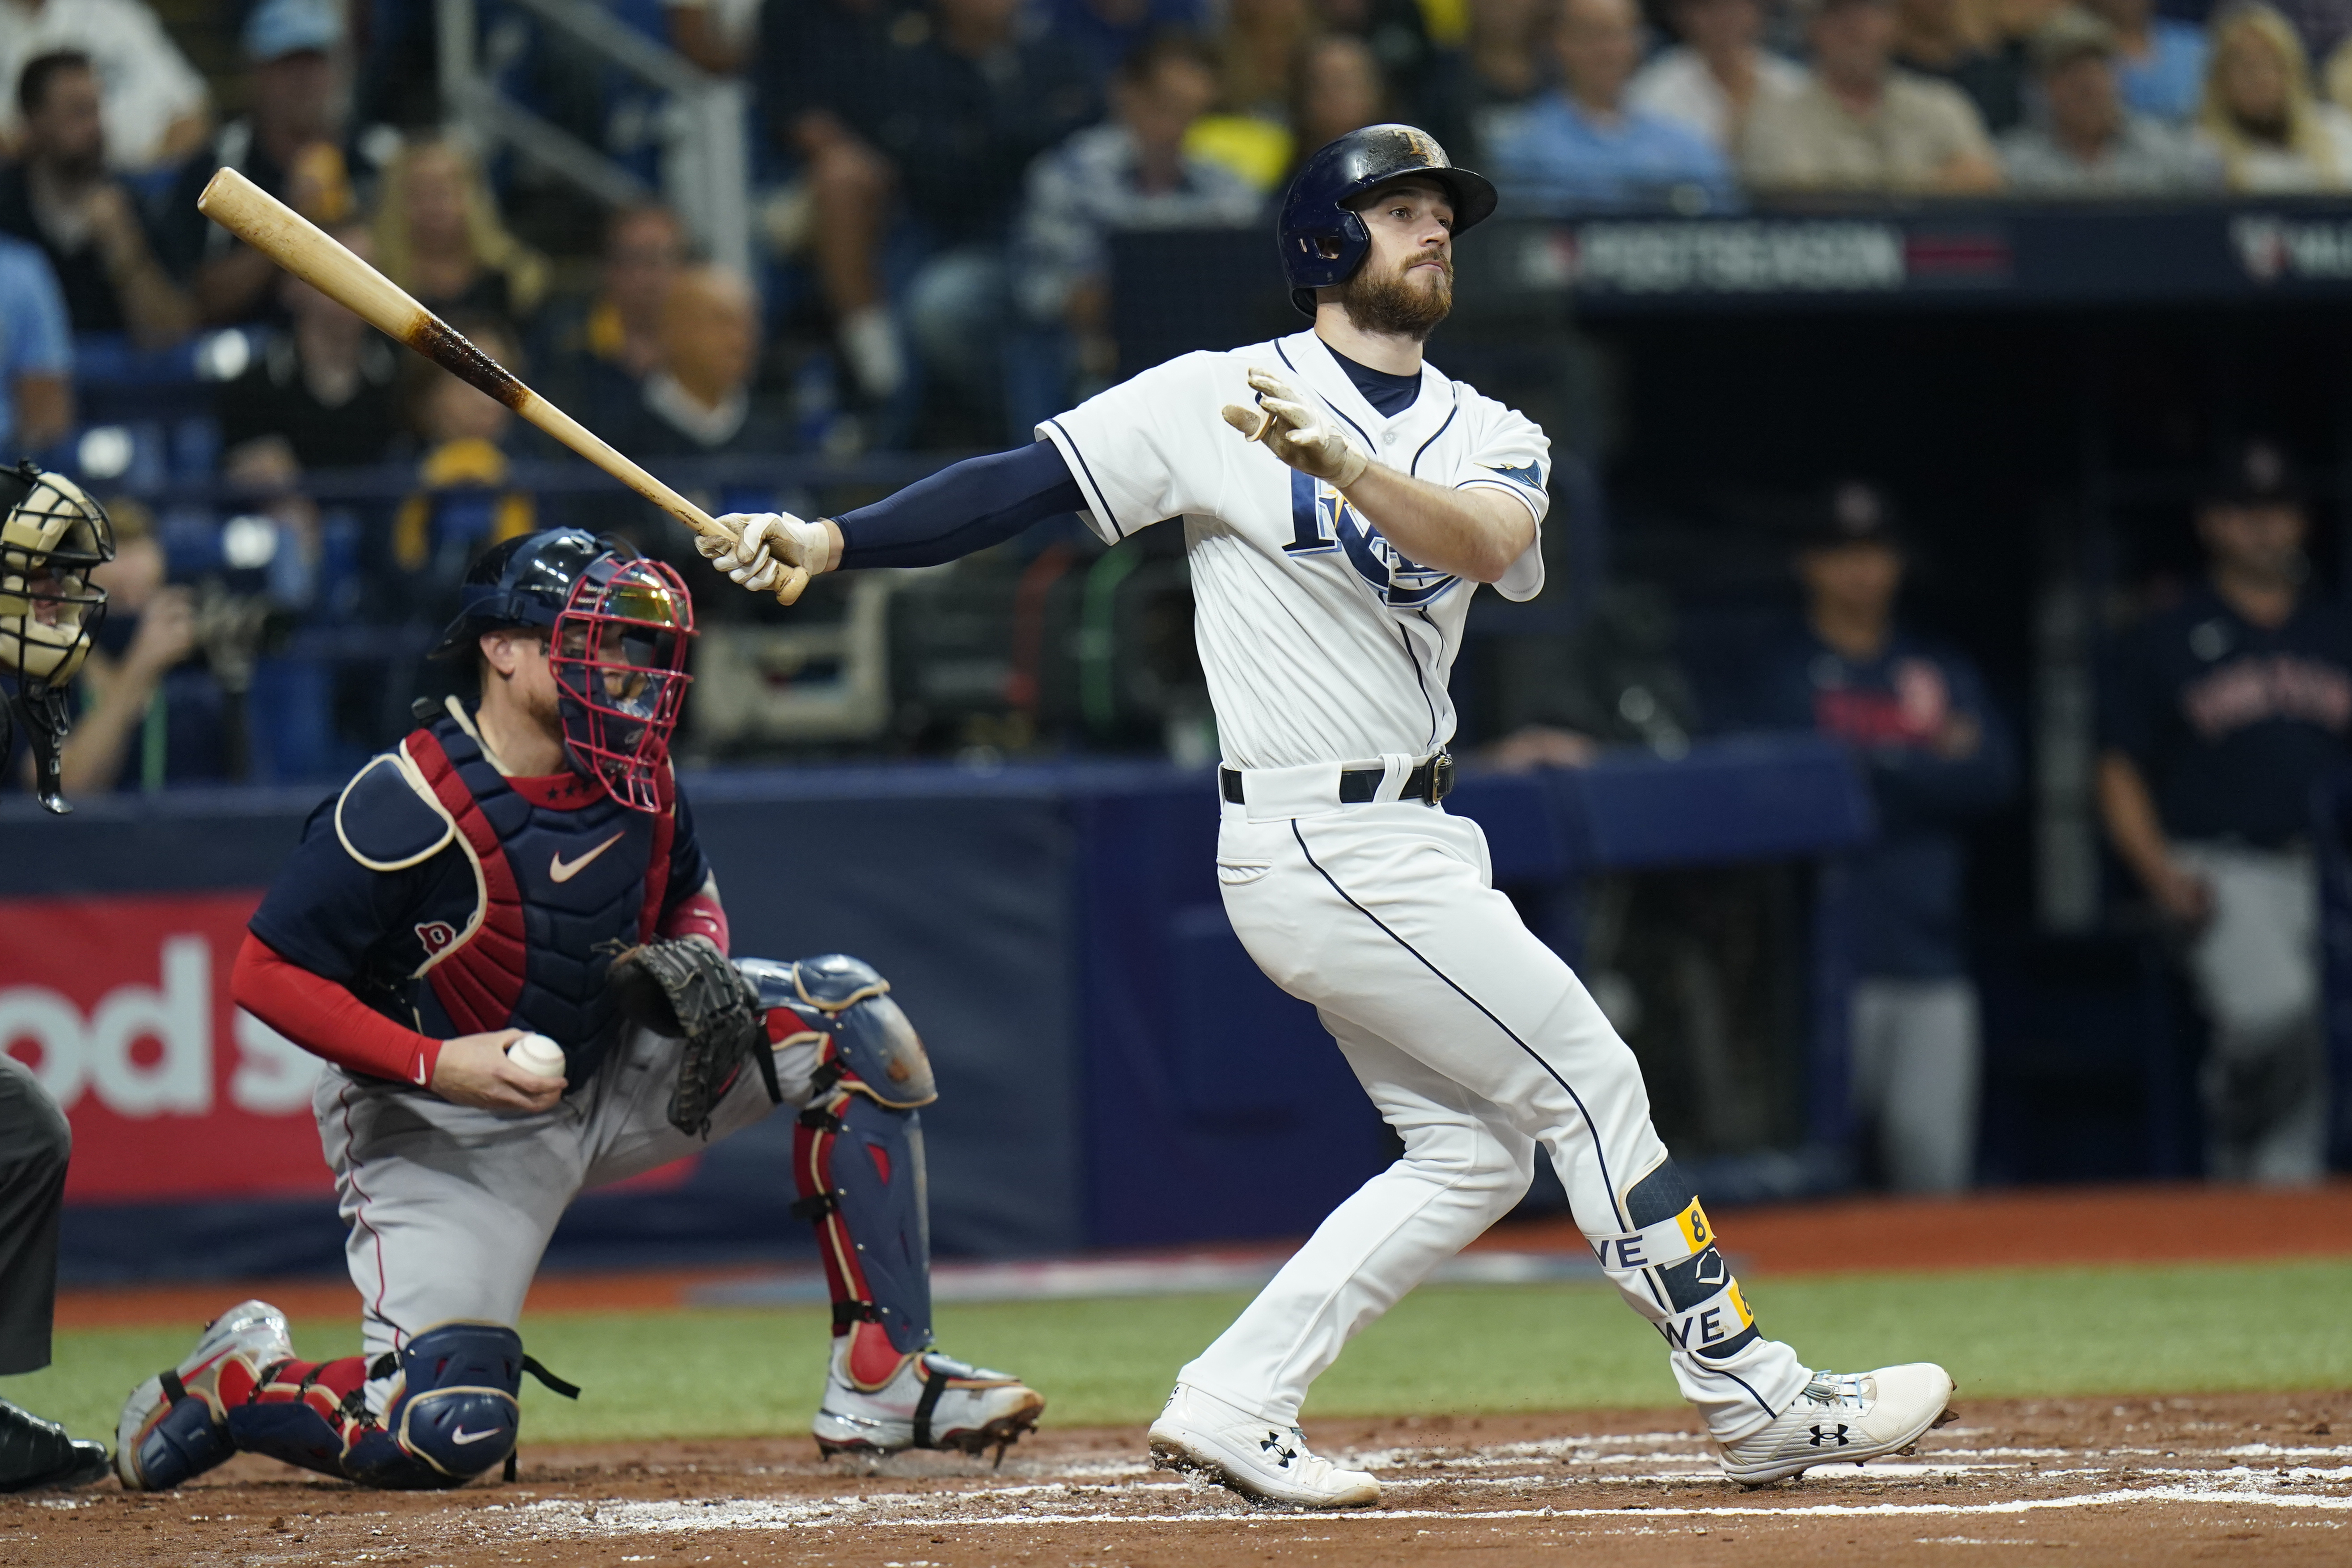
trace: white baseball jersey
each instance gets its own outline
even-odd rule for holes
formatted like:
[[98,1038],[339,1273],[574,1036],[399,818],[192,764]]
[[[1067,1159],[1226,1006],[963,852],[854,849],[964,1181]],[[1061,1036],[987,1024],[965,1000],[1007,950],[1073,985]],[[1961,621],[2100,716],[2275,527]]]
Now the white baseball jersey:
[[1248,371],[1268,369],[1321,402],[1370,455],[1397,470],[1445,486],[1498,489],[1525,503],[1538,523],[1535,540],[1496,587],[1519,601],[1541,590],[1540,524],[1548,507],[1549,440],[1535,423],[1424,363],[1417,398],[1392,420],[1373,410],[1317,334],[1309,331],[1229,352],[1190,353],[1145,372],[1036,427],[1059,450],[1087,500],[1087,521],[1108,543],[1169,518],[1183,518],[1196,606],[1196,635],[1227,765],[1249,770],[1429,755],[1450,741],[1456,722],[1447,684],[1475,584],[1408,561],[1330,486],[1297,471],[1223,422],[1223,406],[1254,402]]

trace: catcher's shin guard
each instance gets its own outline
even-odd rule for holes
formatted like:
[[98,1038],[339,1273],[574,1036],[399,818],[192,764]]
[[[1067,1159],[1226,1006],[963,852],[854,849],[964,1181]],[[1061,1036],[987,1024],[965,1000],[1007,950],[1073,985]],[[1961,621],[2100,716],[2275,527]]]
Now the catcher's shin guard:
[[[519,1428],[519,1389],[527,1361],[515,1331],[494,1324],[460,1321],[442,1324],[415,1336],[399,1351],[374,1358],[348,1357],[326,1363],[286,1363],[272,1368],[247,1404],[229,1412],[229,1426],[238,1447],[365,1485],[391,1489],[432,1489],[457,1487],[502,1463],[513,1450]],[[381,1421],[368,1415],[367,1384],[390,1380]]]
[[936,1099],[936,1087],[921,1041],[888,994],[888,984],[868,965],[846,955],[828,955],[789,965],[743,963],[769,1006],[769,1036],[778,1047],[814,1038],[821,1057],[794,1140],[795,1214],[814,1223],[833,1298],[835,1332],[850,1337],[849,1371],[854,1382],[878,1387],[895,1374],[904,1358],[926,1348],[931,1340],[927,1198],[922,1140],[917,1108]]
[[918,1113],[884,1108],[843,1089],[803,1112],[794,1136],[794,1183],[801,1196],[793,1212],[814,1222],[833,1301],[835,1333],[852,1336],[852,1373],[860,1381],[881,1382],[893,1373],[901,1359],[931,1342],[927,1209],[921,1133]]

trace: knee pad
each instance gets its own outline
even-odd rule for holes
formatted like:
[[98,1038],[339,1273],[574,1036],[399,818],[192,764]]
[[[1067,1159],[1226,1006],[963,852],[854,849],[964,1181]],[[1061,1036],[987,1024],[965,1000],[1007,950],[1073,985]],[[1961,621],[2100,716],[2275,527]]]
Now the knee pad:
[[413,1337],[388,1359],[394,1385],[382,1418],[353,1443],[344,1458],[344,1471],[354,1482],[388,1489],[422,1489],[457,1487],[504,1462],[515,1447],[520,1421],[519,1392],[525,1360],[519,1333],[498,1324],[460,1321],[440,1324]]
[[1710,1360],[1731,1356],[1758,1337],[1752,1313],[1716,1243],[1716,1237],[1693,1185],[1669,1157],[1624,1194],[1624,1211],[1631,1231],[1588,1237],[1606,1274],[1675,1349]]

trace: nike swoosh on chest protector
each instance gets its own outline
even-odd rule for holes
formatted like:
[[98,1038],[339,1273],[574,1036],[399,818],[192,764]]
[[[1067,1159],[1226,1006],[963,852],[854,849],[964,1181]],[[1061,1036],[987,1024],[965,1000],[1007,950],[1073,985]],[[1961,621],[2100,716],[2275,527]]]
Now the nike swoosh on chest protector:
[[615,833],[572,861],[566,862],[559,852],[551,856],[550,874],[552,880],[559,884],[566,882],[625,837],[625,831]]

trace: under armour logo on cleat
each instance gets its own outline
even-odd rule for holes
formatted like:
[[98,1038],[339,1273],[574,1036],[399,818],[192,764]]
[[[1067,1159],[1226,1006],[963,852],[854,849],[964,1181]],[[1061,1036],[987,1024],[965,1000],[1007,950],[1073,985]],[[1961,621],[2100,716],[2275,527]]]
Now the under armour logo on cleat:
[[1827,1445],[1843,1447],[1848,1445],[1848,1427],[1843,1424],[1835,1426],[1833,1433],[1825,1433],[1821,1426],[1816,1425],[1810,1428],[1811,1436],[1811,1442],[1813,1447],[1818,1447]]
[[1297,1457],[1296,1450],[1282,1447],[1280,1432],[1270,1431],[1267,1438],[1261,1441],[1261,1451],[1268,1451],[1276,1456],[1277,1468],[1286,1468],[1290,1461]]

